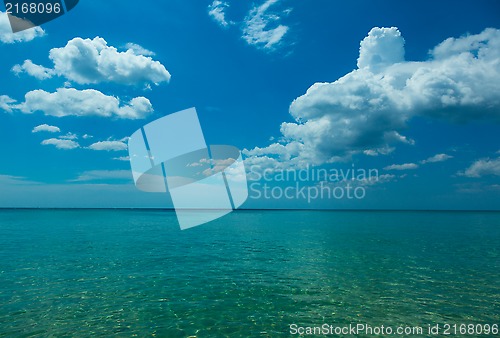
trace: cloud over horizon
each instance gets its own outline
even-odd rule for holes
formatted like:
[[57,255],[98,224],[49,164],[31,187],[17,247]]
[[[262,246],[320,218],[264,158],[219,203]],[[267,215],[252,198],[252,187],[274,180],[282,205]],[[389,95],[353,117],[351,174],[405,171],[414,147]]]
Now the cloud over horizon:
[[449,123],[466,123],[484,120],[496,123],[500,122],[500,30],[489,28],[479,34],[447,39],[432,49],[428,60],[418,62],[406,61],[404,57],[404,39],[396,27],[384,28],[374,27],[360,43],[359,57],[357,61],[358,68],[331,83],[315,83],[304,94],[293,101],[290,106],[290,113],[296,122],[285,122],[281,124],[282,141],[263,148],[255,148],[246,152],[250,162],[256,161],[256,156],[271,164],[286,163],[299,167],[308,164],[318,165],[344,159],[356,154],[378,155],[390,153],[397,144],[413,145],[415,141],[403,135],[411,119],[417,116],[445,121]]

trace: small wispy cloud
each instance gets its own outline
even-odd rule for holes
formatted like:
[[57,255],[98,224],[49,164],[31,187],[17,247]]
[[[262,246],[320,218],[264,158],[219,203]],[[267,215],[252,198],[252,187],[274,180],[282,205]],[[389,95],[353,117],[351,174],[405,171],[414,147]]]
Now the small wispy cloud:
[[396,164],[390,165],[385,167],[384,170],[410,170],[417,169],[419,166],[417,164],[413,163],[406,163],[402,164]]
[[13,104],[17,101],[13,99],[6,95],[0,95],[0,109],[1,109],[7,112],[12,112]]
[[114,180],[131,180],[132,178],[131,172],[128,170],[93,170],[91,171],[86,171],[82,173],[75,179],[68,181],[71,182],[87,182],[91,181]]
[[208,7],[208,12],[209,16],[221,26],[225,28],[232,24],[234,23],[229,21],[228,21],[226,17],[226,11],[229,6],[230,5],[226,2],[215,0]]
[[59,137],[61,139],[71,140],[75,140],[78,139],[78,135],[74,134],[75,133],[68,132],[67,134]]
[[112,159],[114,160],[121,161],[130,161],[130,157],[128,156],[124,156],[120,157],[116,157]]
[[[269,8],[280,0],[268,0],[259,6],[256,6],[251,9],[244,21],[243,34],[243,38],[249,45],[253,45],[260,48],[269,49],[275,48],[282,40],[285,35],[288,31],[289,27],[279,23],[281,16],[278,14],[269,12]],[[285,15],[290,12],[290,9],[281,13]]]
[[424,160],[420,161],[421,164],[434,163],[447,161],[449,159],[453,158],[453,156],[441,153],[442,154],[437,154]]
[[71,150],[73,149],[80,148],[80,145],[76,142],[72,140],[53,138],[50,139],[42,140],[41,144],[44,145],[52,145],[56,147],[57,149],[66,150]]
[[280,10],[275,10],[270,7],[277,4],[282,0],[267,0],[259,5],[253,4],[246,16],[236,21],[232,21],[228,19],[227,11],[230,6],[229,1],[215,0],[208,6],[208,14],[217,24],[223,28],[228,28],[232,26],[240,27],[243,40],[250,45],[263,50],[272,51],[276,49],[283,41],[283,39],[289,30],[289,27],[280,23],[283,17],[287,16],[293,9],[289,8]]
[[128,51],[132,51],[135,55],[153,56],[157,55],[154,52],[147,49],[137,44],[129,42],[125,46]]

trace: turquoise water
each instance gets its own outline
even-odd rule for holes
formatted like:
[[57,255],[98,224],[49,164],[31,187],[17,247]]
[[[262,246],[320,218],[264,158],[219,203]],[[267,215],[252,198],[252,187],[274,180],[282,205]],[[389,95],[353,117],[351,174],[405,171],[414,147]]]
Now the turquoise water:
[[174,213],[169,211],[91,210],[2,210],[0,214],[0,336],[94,336],[225,337],[266,337],[289,336],[290,324],[307,325],[364,323],[371,325],[423,325],[441,323],[498,323],[500,318],[500,213],[462,212],[331,212],[297,211],[239,211],[206,225],[184,231],[178,229]]

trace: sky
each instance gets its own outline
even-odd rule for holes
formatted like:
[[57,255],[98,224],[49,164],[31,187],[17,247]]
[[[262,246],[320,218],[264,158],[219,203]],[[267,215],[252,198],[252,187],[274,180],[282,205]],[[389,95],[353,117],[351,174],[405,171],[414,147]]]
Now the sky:
[[395,209],[500,210],[500,3],[495,0],[465,1],[330,1],[325,0],[209,1],[99,1],[81,0],[73,10],[43,26],[13,34],[4,7],[0,8],[0,141],[4,157],[0,165],[0,207],[173,207],[169,194],[143,193],[134,187],[126,144],[133,133],[147,123],[181,110],[196,106],[206,143],[232,145],[243,151],[250,195],[243,208]]

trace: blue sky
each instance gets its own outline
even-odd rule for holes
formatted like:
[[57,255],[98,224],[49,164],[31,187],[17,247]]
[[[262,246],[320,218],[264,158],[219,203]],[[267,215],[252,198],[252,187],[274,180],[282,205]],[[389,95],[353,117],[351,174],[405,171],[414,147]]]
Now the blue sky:
[[[127,137],[143,125],[165,115],[196,106],[207,143],[233,145],[244,151],[246,166],[276,174],[281,171],[320,168],[329,170],[378,169],[378,180],[350,182],[366,190],[364,199],[323,199],[250,198],[244,207],[266,208],[497,209],[500,192],[500,139],[500,4],[496,0],[468,2],[444,1],[306,1],[274,0],[250,2],[234,1],[168,1],[163,2],[81,1],[71,12],[38,28],[12,35],[3,12],[0,17],[0,109],[1,141],[4,159],[0,165],[0,207],[172,207],[167,194],[146,194],[134,188],[127,156]],[[296,187],[294,182],[275,182],[267,182],[277,188]],[[312,188],[322,182],[310,181],[298,184]],[[349,182],[324,182],[342,188]]]

